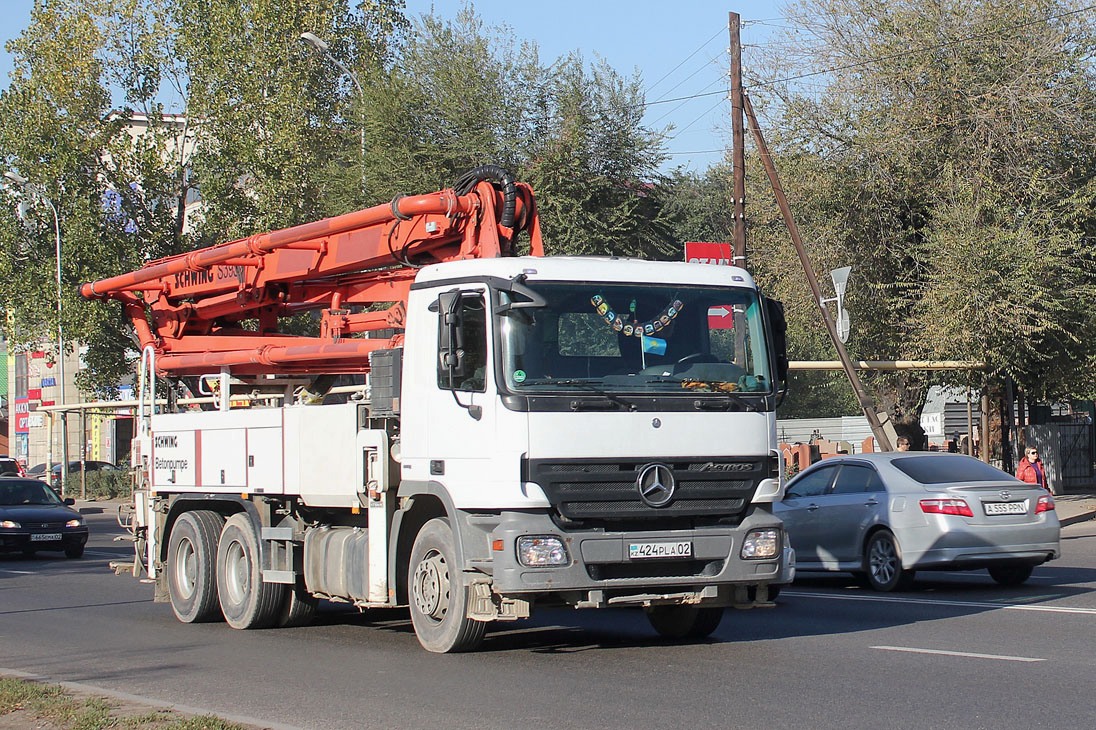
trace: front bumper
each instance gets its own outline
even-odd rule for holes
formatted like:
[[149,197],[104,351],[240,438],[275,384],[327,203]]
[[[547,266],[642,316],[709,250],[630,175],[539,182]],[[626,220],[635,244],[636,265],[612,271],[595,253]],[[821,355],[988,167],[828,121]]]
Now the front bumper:
[[[650,605],[654,603],[702,603],[710,605],[729,605],[749,602],[746,596],[750,587],[790,582],[794,575],[794,555],[787,546],[780,521],[767,512],[759,510],[745,518],[740,525],[682,530],[617,531],[590,530],[570,532],[563,531],[545,514],[505,512],[489,535],[491,543],[502,547],[492,552],[490,567],[492,590],[497,594],[531,600],[550,594],[579,607],[610,605]],[[515,547],[518,537],[531,535],[557,536],[562,539],[570,559],[566,565],[550,567],[530,567],[519,564]],[[755,560],[738,556],[747,533],[759,529],[777,529],[780,543],[775,558]],[[630,543],[686,542],[692,543],[692,555],[688,558],[652,559],[629,559]]]
[[[0,530],[0,551],[61,551],[84,546],[87,542],[89,533],[86,527],[80,528],[65,528],[47,531],[39,530],[29,530],[25,528],[8,528]],[[41,539],[48,535],[58,535],[58,539]]]

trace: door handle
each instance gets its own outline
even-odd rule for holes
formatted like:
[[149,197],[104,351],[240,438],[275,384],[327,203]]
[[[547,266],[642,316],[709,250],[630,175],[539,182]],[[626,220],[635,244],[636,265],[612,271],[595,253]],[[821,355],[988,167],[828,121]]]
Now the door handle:
[[818,504],[812,503],[805,509],[809,512],[813,512],[819,508]]
[[876,499],[872,498],[865,502],[865,506],[877,506],[879,503]]

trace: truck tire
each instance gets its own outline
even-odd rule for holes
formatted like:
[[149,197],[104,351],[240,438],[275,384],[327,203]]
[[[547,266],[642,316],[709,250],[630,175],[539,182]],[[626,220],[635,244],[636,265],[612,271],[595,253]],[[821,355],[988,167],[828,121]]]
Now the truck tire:
[[648,620],[657,633],[666,638],[676,640],[705,638],[714,632],[723,618],[724,608],[692,605],[671,605],[667,606],[652,606],[645,609]]
[[250,517],[245,513],[236,513],[225,522],[217,549],[217,588],[221,610],[227,623],[234,629],[256,629],[273,627],[277,621],[287,588],[284,584],[263,583],[258,539]]
[[200,510],[183,513],[175,523],[169,538],[166,575],[168,592],[173,611],[180,622],[193,623],[216,621],[222,618],[218,600],[216,573],[217,544],[223,523],[221,515],[213,511]]
[[466,587],[461,579],[460,561],[456,552],[453,536],[448,520],[438,517],[426,523],[416,537],[411,553],[408,570],[410,612],[416,635],[423,648],[433,653],[451,653],[471,651],[477,648],[483,640],[487,624],[468,617]]
[[302,587],[292,586],[285,591],[285,597],[280,608],[276,624],[280,628],[293,628],[307,625],[313,620],[318,602],[318,599],[306,592]]

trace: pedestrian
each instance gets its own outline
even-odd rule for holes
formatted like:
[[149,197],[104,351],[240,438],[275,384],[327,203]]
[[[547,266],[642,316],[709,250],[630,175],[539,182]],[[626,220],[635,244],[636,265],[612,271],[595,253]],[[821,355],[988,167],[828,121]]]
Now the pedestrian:
[[1044,465],[1039,456],[1037,447],[1028,447],[1025,452],[1025,457],[1020,461],[1016,471],[1016,477],[1026,483],[1039,485],[1049,492],[1049,488]]
[[897,437],[897,443],[896,447],[897,451],[910,451],[910,442],[908,438],[903,436]]

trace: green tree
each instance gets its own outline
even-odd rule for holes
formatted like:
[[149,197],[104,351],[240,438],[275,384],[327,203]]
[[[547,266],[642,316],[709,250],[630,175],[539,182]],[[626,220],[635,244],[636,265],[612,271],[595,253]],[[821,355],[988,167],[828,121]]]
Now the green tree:
[[[1093,320],[1086,303],[1092,299],[1092,181],[1096,166],[1092,10],[1070,0],[893,2],[827,0],[821,3],[796,3],[786,10],[796,41],[764,59],[765,78],[754,79],[751,92],[768,110],[783,179],[819,271],[832,263],[855,265],[848,304],[855,321],[850,354],[863,359],[983,359],[993,375],[1014,377],[1030,394],[1045,397],[1092,390]],[[943,377],[907,372],[900,375],[878,374],[865,379],[900,428],[916,434],[927,386]],[[767,239],[769,214],[764,210],[752,230]],[[795,267],[758,276],[796,277]]]

